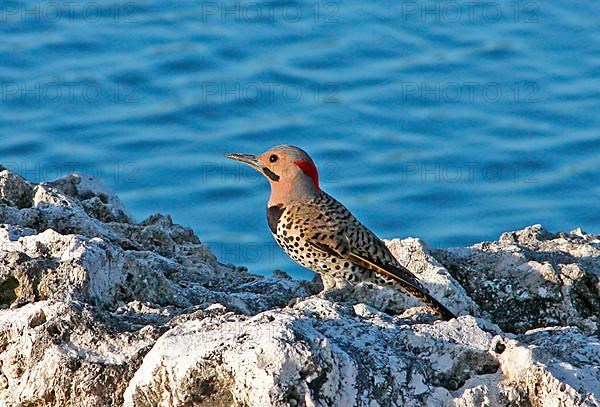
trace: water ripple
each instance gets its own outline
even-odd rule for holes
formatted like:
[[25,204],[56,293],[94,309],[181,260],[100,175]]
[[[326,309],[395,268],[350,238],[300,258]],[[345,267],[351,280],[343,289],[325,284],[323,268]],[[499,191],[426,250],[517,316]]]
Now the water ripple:
[[[367,224],[384,237],[418,235],[435,247],[460,245],[497,237],[500,232],[538,222],[554,230],[581,228],[600,233],[599,197],[600,129],[600,52],[599,9],[589,2],[575,1],[566,5],[539,3],[535,22],[525,24],[523,9],[517,17],[508,6],[497,23],[483,19],[451,21],[407,14],[401,3],[382,0],[371,2],[317,3],[306,1],[276,3],[272,16],[208,14],[199,2],[144,2],[117,16],[107,14],[94,23],[79,14],[71,21],[13,17],[0,27],[1,129],[0,153],[3,159],[36,180],[46,176],[34,164],[79,162],[101,170],[102,179],[115,189],[139,220],[153,212],[171,213],[178,222],[193,226],[218,252],[222,242],[240,241],[268,244],[270,237],[263,218],[268,191],[267,182],[224,160],[224,151],[258,153],[277,143],[297,144],[310,151],[319,165],[323,187],[348,205]],[[310,276],[278,255],[267,261],[251,264],[252,270],[266,273],[281,267],[299,276]],[[102,91],[97,100],[81,93],[82,83]],[[61,86],[62,96],[51,101],[48,84]],[[302,10],[302,18],[294,22],[283,11]],[[69,98],[69,86],[78,89]]]

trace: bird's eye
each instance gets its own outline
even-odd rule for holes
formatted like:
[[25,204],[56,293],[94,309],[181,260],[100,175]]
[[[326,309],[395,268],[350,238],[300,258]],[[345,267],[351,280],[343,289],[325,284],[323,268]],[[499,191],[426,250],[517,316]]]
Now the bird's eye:
[[278,160],[278,156],[274,154],[269,157],[269,161],[272,163],[276,162]]

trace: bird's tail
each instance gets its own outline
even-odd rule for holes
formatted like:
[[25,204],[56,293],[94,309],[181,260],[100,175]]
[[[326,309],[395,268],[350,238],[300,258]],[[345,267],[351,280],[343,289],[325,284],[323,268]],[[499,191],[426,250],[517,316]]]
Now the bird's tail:
[[399,285],[402,289],[406,290],[411,294],[429,306],[439,315],[445,320],[448,320],[456,318],[454,314],[427,292],[409,270],[399,264],[395,265],[388,264],[383,266],[356,253],[350,252],[349,254],[354,263],[360,266],[373,271],[381,278],[388,281],[392,281]]
[[415,287],[409,285],[405,285],[404,288],[407,289],[414,296],[433,309],[437,315],[441,316],[446,321],[456,318],[456,317],[451,311],[432,296],[423,290],[418,289]]

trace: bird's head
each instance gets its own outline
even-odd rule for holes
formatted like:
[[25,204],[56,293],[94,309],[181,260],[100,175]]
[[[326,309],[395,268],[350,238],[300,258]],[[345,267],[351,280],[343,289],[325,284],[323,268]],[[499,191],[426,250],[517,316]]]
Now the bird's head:
[[271,187],[271,194],[268,205],[270,206],[289,202],[306,200],[315,196],[320,192],[317,168],[308,154],[303,150],[297,147],[284,145],[279,145],[258,156],[247,154],[225,154],[225,157],[245,163],[261,173],[268,179]]

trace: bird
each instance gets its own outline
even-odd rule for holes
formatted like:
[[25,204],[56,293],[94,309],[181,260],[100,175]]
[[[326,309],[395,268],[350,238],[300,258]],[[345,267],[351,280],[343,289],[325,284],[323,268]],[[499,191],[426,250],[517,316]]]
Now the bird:
[[270,196],[267,203],[267,224],[276,241],[290,257],[302,266],[320,274],[325,291],[352,286],[365,282],[394,289],[417,298],[445,320],[455,319],[454,314],[430,294],[417,277],[394,257],[383,241],[364,225],[341,203],[321,189],[317,167],[307,152],[298,147],[279,144],[260,155],[231,153],[224,157],[246,164],[266,177],[270,185]]

